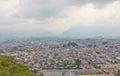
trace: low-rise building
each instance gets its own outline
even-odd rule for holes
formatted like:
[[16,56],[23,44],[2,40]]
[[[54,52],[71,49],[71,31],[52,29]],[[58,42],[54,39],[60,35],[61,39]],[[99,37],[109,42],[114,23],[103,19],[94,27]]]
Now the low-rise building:
[[44,72],[44,76],[109,76],[111,75],[107,74],[100,70],[85,70],[79,69],[81,70],[44,70],[43,74]]

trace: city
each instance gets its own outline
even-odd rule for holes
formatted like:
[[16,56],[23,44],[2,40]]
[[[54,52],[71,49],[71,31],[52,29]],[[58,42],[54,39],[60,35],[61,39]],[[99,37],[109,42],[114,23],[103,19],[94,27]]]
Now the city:
[[120,76],[120,0],[0,0],[0,76]]
[[42,39],[27,39],[25,40],[21,39],[17,39],[15,40],[11,40],[0,42],[0,50],[1,54],[10,56],[14,57],[17,61],[24,64],[30,68],[32,70],[39,74],[40,73],[45,71],[46,70],[55,70],[53,69],[59,70],[72,69],[77,70],[75,69],[92,70],[98,70],[98,69],[106,73],[110,74],[110,76],[114,76],[117,71],[120,70],[120,40],[118,39],[53,39],[55,40],[51,39],[46,40]]

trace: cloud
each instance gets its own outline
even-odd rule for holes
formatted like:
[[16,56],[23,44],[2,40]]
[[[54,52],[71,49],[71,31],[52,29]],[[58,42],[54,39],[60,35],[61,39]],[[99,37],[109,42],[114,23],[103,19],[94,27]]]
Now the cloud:
[[[26,31],[30,31],[39,30],[46,31],[52,33],[56,35],[58,35],[65,32],[70,30],[73,28],[79,27],[79,30],[85,30],[86,32],[93,31],[96,32],[98,31],[94,29],[98,29],[98,27],[102,28],[106,28],[106,29],[110,27],[116,26],[116,28],[113,28],[118,30],[117,27],[119,26],[120,22],[120,10],[119,12],[120,6],[120,1],[116,0],[57,0],[59,1],[53,0],[1,0],[0,3],[0,30],[8,30],[9,33],[9,30],[20,31],[18,32],[24,31],[24,34]],[[97,32],[101,32],[101,33],[108,32],[106,31],[101,29]],[[79,31],[77,32],[81,32],[83,31]],[[84,27],[84,29],[81,28]],[[92,29],[87,29],[90,28]],[[109,31],[111,30],[107,30]],[[94,32],[90,32],[92,33]],[[102,31],[105,31],[103,32]]]
[[8,16],[12,14],[18,10],[18,8],[17,8],[19,4],[19,0],[0,0],[0,16]]
[[41,19],[55,17],[65,17],[60,14],[60,13],[65,10],[72,6],[79,6],[77,5],[84,6],[86,4],[91,3],[95,4],[97,6],[102,6],[111,2],[113,2],[116,0],[58,0],[60,1],[52,0],[20,0],[19,4],[21,8],[15,15],[16,16],[22,18],[39,18]]
[[72,2],[70,3],[81,4],[92,3],[102,5],[107,4],[114,1],[118,1],[116,0],[77,0],[73,1],[75,0],[69,0]]
[[95,5],[91,3],[88,4],[80,8],[78,7],[72,7],[72,9],[68,10],[67,10],[69,17],[68,19],[67,17],[68,22],[70,22],[71,28],[63,33],[63,35],[68,36],[72,35],[82,37],[93,37],[101,35],[101,36],[108,37],[120,37],[120,32],[118,28],[120,28],[119,23],[120,25],[120,2],[118,1],[108,4],[105,5],[104,8],[100,9],[96,9]]

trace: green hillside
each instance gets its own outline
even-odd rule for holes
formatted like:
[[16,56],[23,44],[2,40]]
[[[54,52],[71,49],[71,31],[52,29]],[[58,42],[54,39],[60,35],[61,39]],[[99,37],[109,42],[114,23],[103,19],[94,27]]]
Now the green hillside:
[[24,66],[24,65],[19,63],[15,60],[14,59],[14,58],[7,56],[0,55],[0,76],[37,76],[39,75],[35,75],[37,74],[33,72],[28,69],[28,67]]
[[117,74],[116,75],[116,76],[120,76],[120,69]]

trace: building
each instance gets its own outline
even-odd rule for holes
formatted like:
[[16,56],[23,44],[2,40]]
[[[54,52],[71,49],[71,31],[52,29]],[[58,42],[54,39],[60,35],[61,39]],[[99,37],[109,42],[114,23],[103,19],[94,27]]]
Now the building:
[[85,70],[79,69],[81,70],[44,70],[43,74],[44,72],[44,76],[109,76],[111,75],[107,74],[100,70]]

